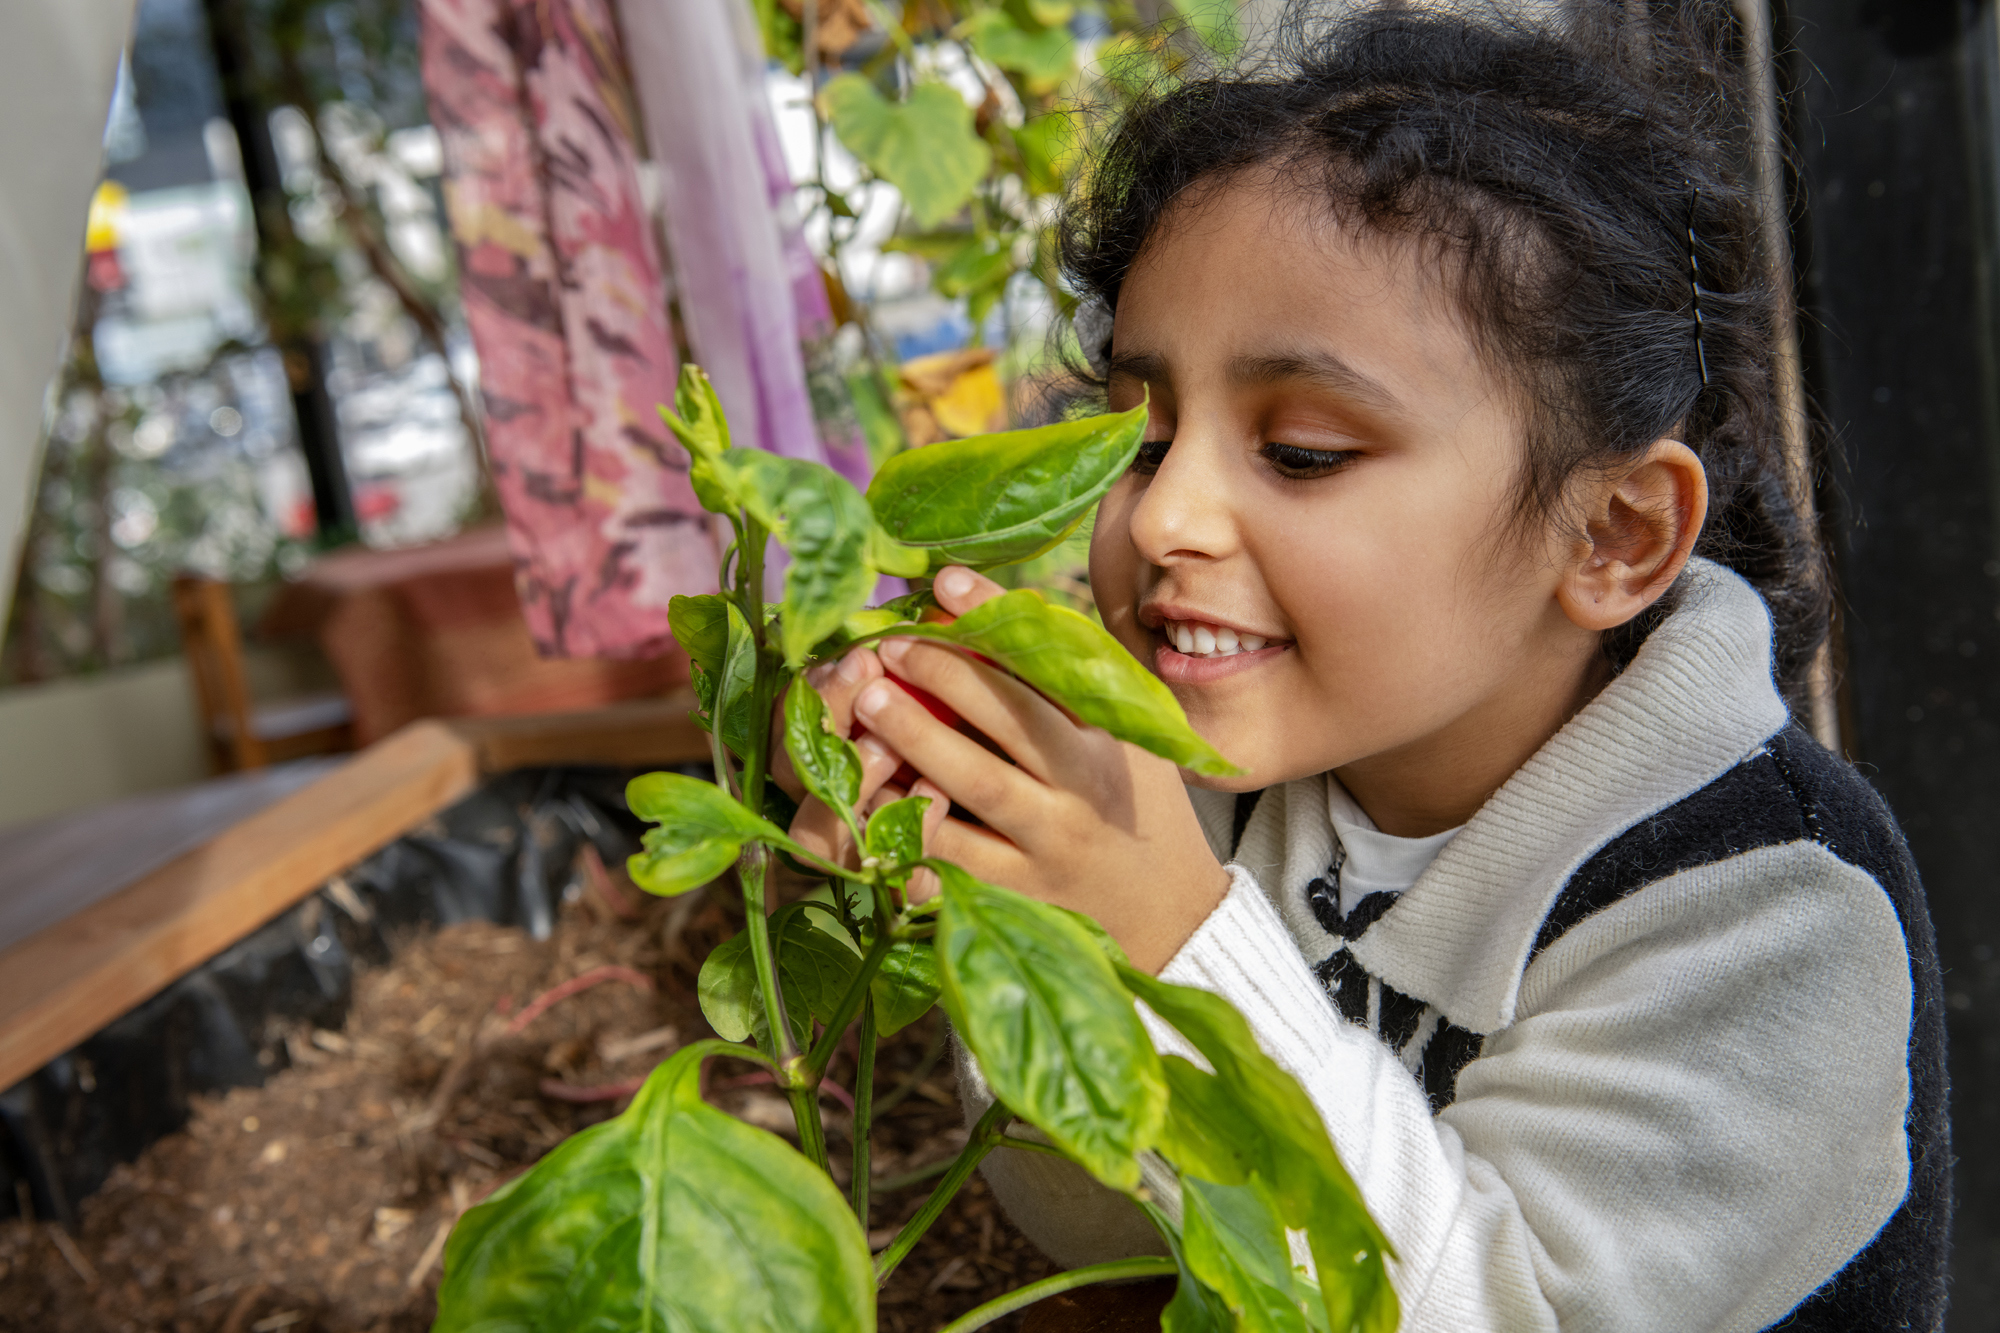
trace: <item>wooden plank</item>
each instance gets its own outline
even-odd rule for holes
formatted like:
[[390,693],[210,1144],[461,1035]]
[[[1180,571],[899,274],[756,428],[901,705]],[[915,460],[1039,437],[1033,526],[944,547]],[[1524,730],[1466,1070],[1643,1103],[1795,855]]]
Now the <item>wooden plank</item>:
[[445,724],[427,721],[410,725],[359,754],[332,772],[112,895],[0,954],[0,1089],[10,1086],[290,907],[336,874],[475,788],[481,776],[477,746]]
[[567,765],[645,766],[708,762],[710,752],[708,735],[693,723],[690,712],[695,702],[691,692],[683,691],[667,698],[635,701],[575,712],[507,717],[452,719],[447,725],[476,748],[483,772],[498,773],[525,767]]

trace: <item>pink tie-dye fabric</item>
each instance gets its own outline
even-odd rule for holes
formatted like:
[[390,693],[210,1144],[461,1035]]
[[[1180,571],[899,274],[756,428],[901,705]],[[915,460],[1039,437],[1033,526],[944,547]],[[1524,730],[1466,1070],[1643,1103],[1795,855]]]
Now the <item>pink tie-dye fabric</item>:
[[672,651],[666,609],[672,595],[713,589],[716,547],[686,479],[684,461],[657,418],[656,405],[671,400],[675,363],[660,247],[641,191],[634,104],[608,0],[422,0],[422,67],[433,119],[446,149],[446,202],[460,261],[461,295],[480,365],[492,466],[508,528],[524,615],[542,653],[556,657],[649,657]]

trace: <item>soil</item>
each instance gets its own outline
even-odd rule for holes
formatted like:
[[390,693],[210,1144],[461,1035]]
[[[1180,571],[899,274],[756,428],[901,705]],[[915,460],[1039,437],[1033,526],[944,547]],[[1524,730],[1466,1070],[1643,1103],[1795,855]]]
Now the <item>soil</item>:
[[[0,1330],[40,1333],[419,1333],[432,1323],[443,1241],[455,1217],[572,1133],[615,1114],[648,1070],[684,1043],[711,1035],[694,996],[696,961],[737,927],[740,909],[715,891],[671,901],[650,900],[598,872],[544,942],[515,929],[471,922],[408,938],[387,964],[360,976],[343,1030],[295,1029],[284,1038],[291,1065],[264,1083],[202,1100],[184,1129],[156,1142],[85,1202],[77,1235],[39,1222],[0,1222]],[[1056,1271],[1005,1219],[976,1175],[892,1278],[879,1299],[882,1333],[932,1331],[974,1305]],[[877,1063],[871,1244],[879,1248],[920,1205],[930,1182],[886,1186],[956,1153],[965,1137],[938,1013],[883,1042]],[[789,1133],[790,1107],[745,1064],[715,1060],[708,1068],[709,1100],[752,1124]],[[828,1100],[827,1134],[836,1164],[851,1152],[847,1115]],[[556,988],[581,977],[596,983],[535,1009]],[[832,1081],[851,1081],[852,1060],[836,1057]]]

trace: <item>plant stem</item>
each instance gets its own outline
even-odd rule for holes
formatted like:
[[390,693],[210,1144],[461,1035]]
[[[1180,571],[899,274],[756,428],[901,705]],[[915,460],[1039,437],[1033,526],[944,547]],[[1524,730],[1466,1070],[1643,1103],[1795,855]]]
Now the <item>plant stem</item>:
[[864,1230],[868,1227],[870,1208],[870,1141],[872,1106],[872,1089],[877,1041],[877,1027],[872,994],[863,999],[854,1084],[854,1107],[852,1135],[852,1184],[853,1206]]
[[749,948],[773,1048],[770,1054],[781,1069],[798,1055],[784,1012],[782,995],[778,982],[766,908],[765,881],[771,853],[760,844],[746,847],[738,865],[746,913],[745,930],[749,937]]
[[964,1148],[916,1215],[901,1229],[888,1247],[876,1259],[876,1272],[878,1287],[884,1283],[929,1227],[939,1216],[986,1155],[999,1145],[1003,1126],[1011,1116],[1004,1104],[996,1101],[975,1125]]
[[869,986],[896,941],[892,922],[883,922],[832,1017],[818,1041],[802,1063],[800,1071],[812,1084],[817,1084],[841,1038],[858,1010],[863,1010],[869,995]]
[[817,1088],[810,1086],[794,1086],[787,1089],[799,1135],[801,1151],[812,1162],[822,1170],[827,1170],[830,1164],[818,1102]]
[[976,1307],[942,1329],[939,1333],[969,1333],[1049,1296],[1087,1285],[1143,1277],[1173,1275],[1179,1271],[1173,1259],[1163,1256],[1147,1256],[1092,1265],[1062,1273],[1021,1288]]

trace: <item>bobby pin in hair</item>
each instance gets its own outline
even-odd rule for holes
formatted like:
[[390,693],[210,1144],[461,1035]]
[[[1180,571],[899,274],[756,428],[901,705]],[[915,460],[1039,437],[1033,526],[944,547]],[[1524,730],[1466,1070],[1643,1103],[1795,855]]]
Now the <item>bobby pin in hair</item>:
[[1704,320],[1700,302],[1704,292],[1699,280],[1699,266],[1695,225],[1695,217],[1699,199],[1699,189],[1689,182],[1690,197],[1687,232],[1687,240],[1696,350],[1703,388],[1710,386],[1710,375],[1706,360],[1704,341]]

